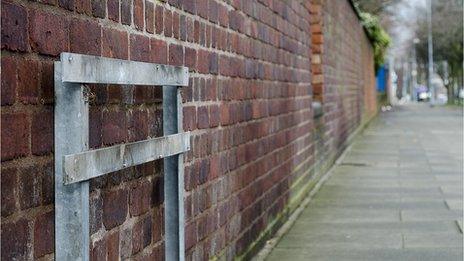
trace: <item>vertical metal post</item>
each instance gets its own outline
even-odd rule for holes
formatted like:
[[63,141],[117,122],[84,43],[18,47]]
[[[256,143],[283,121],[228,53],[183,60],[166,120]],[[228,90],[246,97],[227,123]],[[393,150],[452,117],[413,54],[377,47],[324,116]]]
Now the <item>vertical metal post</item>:
[[[168,157],[164,159],[164,189],[165,211],[165,259],[168,261],[184,261],[184,220],[183,191],[184,187],[183,182],[183,154]],[[163,130],[165,136],[183,131],[182,120],[182,109],[180,91],[176,86],[163,86]]]
[[89,261],[89,182],[82,182],[65,186],[63,182],[63,155],[80,152],[88,149],[88,103],[84,98],[83,87],[81,84],[71,83],[63,83],[62,80],[61,62],[55,62],[55,72],[54,76],[55,86],[55,98],[56,96],[55,108],[55,179],[55,260],[74,260]]

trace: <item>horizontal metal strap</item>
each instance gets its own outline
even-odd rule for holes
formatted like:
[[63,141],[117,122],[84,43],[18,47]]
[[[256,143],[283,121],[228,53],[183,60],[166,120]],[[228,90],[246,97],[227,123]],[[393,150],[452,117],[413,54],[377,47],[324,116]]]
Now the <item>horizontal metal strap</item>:
[[81,83],[120,84],[145,85],[154,85],[159,86],[163,85],[180,86],[188,86],[189,71],[187,67],[164,65],[149,63],[132,61],[102,57],[69,53],[61,53],[62,77],[62,82]]
[[64,164],[64,184],[70,184],[95,178],[103,175],[112,172],[158,159],[174,155],[190,150],[190,132],[186,132],[130,143],[124,144],[67,155],[63,156]]

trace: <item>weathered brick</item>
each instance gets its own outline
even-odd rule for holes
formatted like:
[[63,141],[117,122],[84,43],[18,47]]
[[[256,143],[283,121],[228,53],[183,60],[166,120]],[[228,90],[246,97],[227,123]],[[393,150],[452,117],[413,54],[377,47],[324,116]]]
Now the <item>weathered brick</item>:
[[16,4],[2,1],[1,22],[2,26],[1,31],[2,36],[1,39],[1,43],[2,49],[6,48],[7,49],[15,51],[28,51],[29,47],[28,40],[28,26],[27,13],[25,8]]
[[196,12],[196,1],[194,0],[190,1],[182,1],[184,11],[189,12],[187,13],[195,14]]
[[116,226],[121,225],[125,221],[127,213],[127,204],[128,206],[127,197],[127,191],[124,189],[118,189],[116,190],[108,191],[103,193],[103,223],[106,229],[110,229]]
[[183,65],[183,58],[184,54],[183,47],[180,45],[174,44],[170,44],[169,47],[169,61],[168,61],[170,65],[180,66]]
[[39,94],[39,64],[37,60],[21,59],[18,63],[18,97],[21,102],[27,104],[35,104],[38,102]]
[[117,231],[107,236],[106,245],[106,249],[107,253],[106,256],[106,260],[118,260],[119,258],[119,232]]
[[188,130],[191,131],[195,129],[196,127],[196,108],[193,106],[185,106],[187,107],[183,107],[183,126],[184,130]]
[[31,166],[25,168],[20,171],[19,175],[19,188],[18,192],[19,198],[19,203],[20,209],[24,210],[26,209],[33,208],[39,206],[41,199],[40,194],[41,196],[41,186],[40,181],[41,183],[39,172],[40,174],[40,169],[37,168],[37,166]]
[[208,128],[209,126],[209,114],[208,107],[206,106],[199,106],[197,110],[197,127],[200,129]]
[[70,50],[73,52],[99,56],[101,53],[101,27],[97,22],[75,19],[73,19],[71,23],[70,32]]
[[119,22],[120,18],[120,1],[118,0],[107,0],[108,18],[116,22]]
[[33,49],[41,53],[55,56],[60,54],[61,52],[65,52],[69,50],[69,37],[68,39],[69,31],[69,22],[65,17],[50,13],[48,13],[37,9],[30,12],[29,23],[30,21],[30,35],[31,45]]
[[163,16],[164,11],[163,7],[160,5],[156,5],[155,12],[155,30],[156,34],[161,34],[163,31],[163,26],[164,14]]
[[180,39],[180,17],[178,13],[177,12],[173,12],[172,17],[172,29],[173,37],[177,39]]
[[43,61],[41,62],[41,66],[40,77],[41,75],[40,82],[41,89],[40,96],[40,102],[44,104],[52,104],[54,101],[54,65],[52,61]]
[[32,115],[31,130],[31,143],[32,153],[35,155],[43,155],[52,152],[54,142],[53,129],[54,125],[53,110],[48,110],[46,111],[39,112]]
[[167,64],[167,45],[164,41],[152,38],[151,41],[150,46],[151,44],[150,51],[150,58],[151,62],[162,64]]
[[108,57],[123,59],[128,59],[128,37],[126,31],[120,31],[108,28],[103,28],[102,51],[102,55]]
[[146,195],[151,195],[151,184],[146,180],[142,181],[134,184],[131,189],[130,194],[129,208],[131,216],[138,216],[143,214],[147,212],[150,206],[150,197]]
[[133,19],[135,26],[136,29],[142,31],[143,31],[144,27],[144,11],[143,0],[133,0]]
[[220,121],[220,113],[219,106],[215,105],[213,105],[209,107],[210,111],[210,127],[213,128],[218,126]]
[[167,37],[171,37],[173,28],[172,23],[173,16],[172,18],[172,13],[170,10],[164,9],[164,14],[163,12],[164,20],[163,26],[164,30],[164,35]]
[[106,0],[91,0],[92,9],[92,13],[95,17],[100,18],[105,18],[106,16]]
[[1,118],[1,133],[2,131],[1,140],[1,155],[2,161],[18,157],[27,155],[29,152],[29,121],[27,115],[24,113],[2,113]]
[[196,2],[197,11],[197,15],[198,15],[203,18],[208,18],[208,0],[195,0]]
[[127,137],[126,117],[124,111],[104,111],[102,119],[103,119],[102,124],[102,138],[103,144],[111,145],[111,144],[123,142]]
[[127,25],[131,25],[132,21],[132,0],[121,0],[121,20],[122,24]]
[[95,261],[106,260],[106,255],[107,251],[106,247],[106,243],[104,239],[102,239],[93,243],[90,253],[90,259],[91,261]]
[[217,23],[218,21],[218,3],[215,1],[217,0],[209,0],[208,5],[208,19],[213,23]]
[[42,200],[41,204],[44,205],[48,205],[53,203],[54,201],[54,164],[55,163],[51,162],[46,164],[41,168],[41,200]]
[[[92,13],[92,7],[91,0],[73,0],[74,2],[74,8],[76,12],[88,15],[91,15]],[[53,1],[47,0],[48,2],[52,2]]]
[[154,3],[146,0],[145,3],[145,19],[146,31],[150,33],[154,33]]
[[147,37],[142,35],[132,34],[130,36],[130,59],[136,61],[140,61],[149,62],[150,60],[150,38]]
[[55,216],[53,211],[48,211],[37,216],[34,223],[34,258],[38,258],[48,254],[52,253],[54,249],[54,241],[52,240],[54,237],[54,220]]
[[1,260],[26,260],[30,258],[31,250],[31,243],[30,239],[31,237],[30,222],[23,218],[17,219],[19,220],[8,222],[2,223],[1,232]]
[[1,212],[2,218],[12,214],[16,209],[16,202],[15,191],[18,191],[17,184],[17,171],[16,167],[2,167],[1,172],[1,188],[2,186],[1,195]]
[[192,48],[185,47],[185,66],[189,67],[190,70],[194,70],[196,69],[196,65],[197,59],[196,50]]
[[1,106],[7,105],[11,105],[15,102],[16,98],[17,78],[17,62],[13,57],[9,56],[1,56],[1,66],[2,70],[1,75]]

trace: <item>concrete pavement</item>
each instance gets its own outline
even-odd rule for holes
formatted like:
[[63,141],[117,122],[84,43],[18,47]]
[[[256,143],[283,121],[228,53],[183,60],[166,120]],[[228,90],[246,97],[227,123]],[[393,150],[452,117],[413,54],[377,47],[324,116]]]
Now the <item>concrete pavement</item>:
[[463,260],[463,236],[462,232],[463,194],[463,121],[462,111],[452,108],[431,108],[424,104],[397,106],[392,111],[381,113],[360,136],[356,138],[343,160],[334,168],[333,174],[316,194],[288,232],[283,237],[267,258],[268,261],[280,260]]

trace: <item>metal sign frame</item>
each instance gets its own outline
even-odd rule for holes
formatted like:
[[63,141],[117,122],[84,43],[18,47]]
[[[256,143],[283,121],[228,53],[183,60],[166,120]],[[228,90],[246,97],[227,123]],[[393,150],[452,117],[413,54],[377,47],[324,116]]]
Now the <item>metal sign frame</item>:
[[[165,260],[184,260],[184,216],[183,195],[184,183],[183,152],[190,150],[190,132],[183,132],[182,107],[180,87],[188,85],[189,73],[187,67],[162,65],[69,53],[62,53],[59,61],[54,63],[55,99],[55,243],[55,260],[89,260],[89,180],[112,172],[158,159],[164,158],[165,237]],[[89,150],[89,105],[84,93],[84,87],[86,83],[148,85],[163,86],[163,128],[165,136],[93,150]]]

